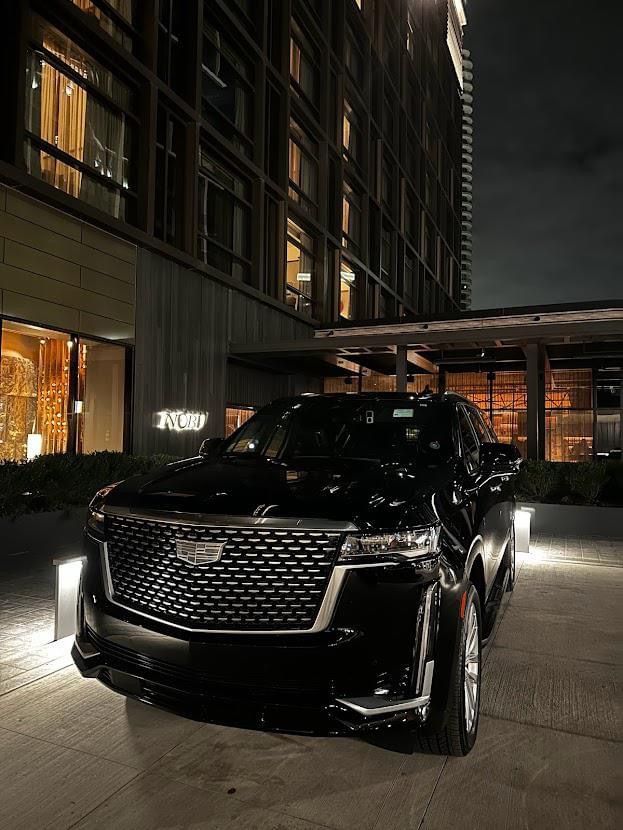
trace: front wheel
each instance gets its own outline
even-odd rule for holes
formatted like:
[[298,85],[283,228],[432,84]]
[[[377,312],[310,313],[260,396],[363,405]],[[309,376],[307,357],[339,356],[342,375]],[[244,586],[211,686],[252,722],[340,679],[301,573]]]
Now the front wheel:
[[461,604],[462,614],[459,656],[455,665],[451,684],[450,707],[445,728],[436,733],[428,734],[425,727],[417,733],[416,740],[418,748],[431,753],[458,756],[466,756],[475,744],[478,729],[480,702],[482,631],[479,598],[474,586],[470,584],[466,592],[466,599]]

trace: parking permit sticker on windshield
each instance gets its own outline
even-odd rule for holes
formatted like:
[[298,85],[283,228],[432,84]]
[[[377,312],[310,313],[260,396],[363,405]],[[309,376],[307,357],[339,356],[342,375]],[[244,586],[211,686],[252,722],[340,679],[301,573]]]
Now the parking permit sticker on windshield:
[[365,416],[367,425],[368,424],[373,424],[374,422],[374,411],[372,410],[367,410]]
[[393,409],[393,418],[412,418],[414,415],[414,409]]

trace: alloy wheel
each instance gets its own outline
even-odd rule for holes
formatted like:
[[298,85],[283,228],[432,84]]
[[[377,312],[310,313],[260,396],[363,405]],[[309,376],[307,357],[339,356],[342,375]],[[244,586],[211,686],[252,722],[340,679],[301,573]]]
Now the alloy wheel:
[[464,670],[464,707],[465,727],[468,734],[473,730],[477,719],[479,702],[480,664],[480,642],[477,613],[474,604],[470,603],[466,617],[466,628]]

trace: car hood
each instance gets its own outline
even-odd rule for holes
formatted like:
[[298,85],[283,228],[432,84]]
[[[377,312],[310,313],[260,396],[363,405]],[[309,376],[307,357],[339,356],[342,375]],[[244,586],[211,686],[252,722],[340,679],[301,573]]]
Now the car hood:
[[104,501],[106,506],[128,507],[134,510],[153,510],[224,516],[262,516],[288,518],[315,518],[354,522],[361,528],[394,528],[436,521],[431,504],[431,495],[452,478],[451,464],[425,465],[421,464],[381,463],[370,460],[316,459],[286,463],[263,459],[229,458],[212,461],[201,458],[195,458],[163,467],[148,475],[129,479],[113,489]]

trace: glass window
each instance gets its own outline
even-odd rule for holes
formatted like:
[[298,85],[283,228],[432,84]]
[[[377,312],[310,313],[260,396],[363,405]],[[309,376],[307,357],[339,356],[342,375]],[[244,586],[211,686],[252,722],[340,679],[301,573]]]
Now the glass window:
[[246,283],[250,283],[251,277],[250,251],[251,247],[251,192],[249,183],[209,156],[202,147],[200,154],[199,192],[198,216],[199,220],[198,235],[199,256],[206,263]]
[[253,84],[254,74],[252,65],[242,57],[224,32],[210,23],[206,23],[204,27],[202,73],[202,109],[204,117],[209,121],[214,121],[221,132],[249,157],[252,153],[253,121]]
[[225,437],[228,437],[250,419],[255,414],[255,408],[246,406],[232,406],[227,407],[225,411]]
[[383,226],[381,234],[381,274],[382,278],[386,284],[393,285],[393,274],[391,256],[392,249],[391,247],[392,233],[390,229],[384,226]]
[[482,412],[470,408],[467,412],[480,443],[483,443],[495,441],[495,437],[492,433],[492,431],[485,421]]
[[135,187],[133,162],[134,127],[125,110],[135,103],[131,90],[115,78],[112,73],[84,52],[65,36],[36,16],[32,25],[37,47],[27,49],[25,97],[25,159],[28,172],[55,187],[119,218],[129,218],[127,208]]
[[124,399],[126,351],[124,347],[80,338],[78,370],[79,374],[78,397],[75,408],[77,413],[77,452],[88,453],[102,451],[122,451],[124,434]]
[[4,321],[2,327],[0,373],[0,460],[21,460],[30,459],[42,454],[65,452],[67,448],[70,356],[73,342],[68,335],[32,326]]
[[472,472],[478,467],[480,447],[470,423],[470,421],[464,408],[460,406],[458,410],[459,427],[465,463],[468,471]]
[[317,145],[304,131],[295,120],[291,118],[290,123],[289,154],[289,195],[291,199],[308,210],[312,215],[316,215],[318,195],[318,176]]
[[344,98],[343,125],[343,149],[346,158],[360,164],[362,157],[362,142],[363,134],[360,117],[353,109],[348,100]]
[[340,291],[339,316],[351,320],[356,318],[357,314],[357,300],[360,278],[359,272],[354,269],[346,260],[342,259],[341,263],[340,278]]
[[344,181],[343,190],[342,229],[342,242],[343,246],[359,254],[361,242],[362,201],[361,197],[348,182]]
[[391,163],[384,158],[382,166],[382,200],[384,205],[391,215],[393,212],[393,169]]
[[318,71],[319,61],[315,51],[311,44],[303,34],[298,26],[293,21],[292,26],[292,34],[290,42],[290,75],[297,88],[309,102],[316,107],[318,103],[319,85],[319,75]]
[[430,403],[414,400],[407,410],[402,398],[364,401],[355,398],[335,399],[311,396],[300,403],[276,402],[264,408],[245,424],[224,446],[224,453],[270,457],[297,458],[346,458],[363,460],[418,459],[431,466],[446,460],[452,453],[452,411],[447,403]]
[[183,169],[182,164],[184,148],[184,125],[161,105],[158,110],[156,148],[156,166],[154,232],[155,236],[177,246],[182,246]]
[[294,309],[307,315],[314,316],[315,282],[316,282],[315,261],[312,238],[290,219],[288,219],[287,228],[287,263],[286,286],[286,303]]
[[345,64],[348,71],[352,78],[359,87],[363,84],[364,78],[364,59],[361,48],[353,31],[349,27],[345,41]]
[[179,94],[184,94],[186,90],[187,56],[185,52],[186,45],[184,41],[185,3],[181,0],[159,0],[158,23],[158,74],[160,78]]
[[[128,50],[132,52],[132,39],[131,32],[126,29],[125,22],[132,23],[133,15],[132,3],[128,0],[103,0],[71,0],[74,4],[91,17],[97,24],[103,30],[118,43]],[[117,16],[106,8],[106,3],[117,12]]]

